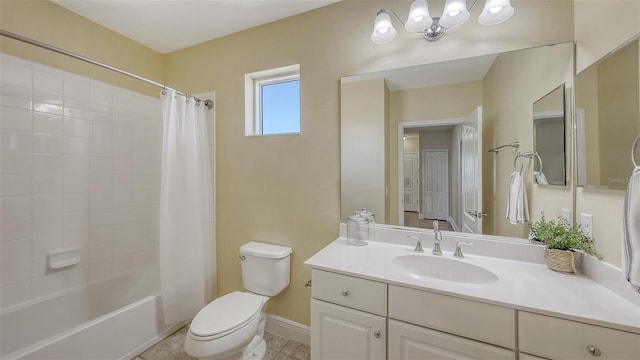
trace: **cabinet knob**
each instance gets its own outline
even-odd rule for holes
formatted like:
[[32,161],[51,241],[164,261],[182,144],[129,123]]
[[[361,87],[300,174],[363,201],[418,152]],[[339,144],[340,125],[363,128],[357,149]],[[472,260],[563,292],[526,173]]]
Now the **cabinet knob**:
[[349,294],[349,290],[344,290],[340,293],[345,297],[347,297]]
[[375,330],[374,333],[374,337],[376,338],[380,338],[381,336],[381,331],[379,330]]
[[595,357],[599,357],[601,355],[601,351],[596,347],[592,345],[587,345],[587,349],[591,355]]

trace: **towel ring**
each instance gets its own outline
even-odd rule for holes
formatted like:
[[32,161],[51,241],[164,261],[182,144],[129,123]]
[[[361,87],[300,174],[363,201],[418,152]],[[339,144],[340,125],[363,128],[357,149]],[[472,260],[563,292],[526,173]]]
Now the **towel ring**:
[[635,158],[636,146],[637,148],[638,143],[640,140],[640,135],[639,135],[635,138],[631,151],[631,158],[633,163],[635,167],[638,167],[638,164]]
[[[513,168],[514,166],[514,171],[519,171],[517,172],[521,173],[523,169],[524,161],[520,153],[516,153],[516,156],[514,157]],[[521,161],[519,170],[517,170],[517,160],[520,159]]]

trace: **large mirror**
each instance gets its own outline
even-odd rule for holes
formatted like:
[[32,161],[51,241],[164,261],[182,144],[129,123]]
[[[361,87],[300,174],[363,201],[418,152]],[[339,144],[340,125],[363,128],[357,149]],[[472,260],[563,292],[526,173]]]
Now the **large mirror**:
[[565,131],[566,127],[565,110],[565,88],[563,84],[544,96],[533,104],[534,141],[533,164],[534,181],[538,184],[543,185],[566,185],[566,172],[565,139],[566,135]]
[[[630,156],[634,140],[640,134],[639,47],[639,40],[636,39],[577,74],[575,81],[576,87],[575,97],[576,115],[577,186],[625,190],[634,166]],[[640,155],[636,154],[636,159],[640,159]]]
[[[430,228],[433,219],[440,219],[441,228],[464,232],[526,238],[525,222],[506,219],[510,181],[516,154],[534,153],[534,103],[562,85],[570,92],[573,86],[573,43],[565,43],[374,73],[353,75],[341,79],[341,215],[343,220],[359,208],[366,208],[375,213],[377,222],[386,224]],[[564,209],[573,209],[573,190],[571,186],[549,186],[537,184],[534,180],[535,165],[532,158],[523,158],[517,165],[522,168],[530,218],[538,218],[543,211],[546,217],[559,217]],[[568,159],[568,147],[558,156]],[[567,137],[562,144],[570,144]]]

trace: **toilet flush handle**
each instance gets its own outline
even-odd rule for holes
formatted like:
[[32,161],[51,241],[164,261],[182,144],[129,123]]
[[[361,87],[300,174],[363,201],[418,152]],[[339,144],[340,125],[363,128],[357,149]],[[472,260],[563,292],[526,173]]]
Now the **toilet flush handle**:
[[246,259],[245,255],[240,255],[239,258],[241,261],[245,261]]

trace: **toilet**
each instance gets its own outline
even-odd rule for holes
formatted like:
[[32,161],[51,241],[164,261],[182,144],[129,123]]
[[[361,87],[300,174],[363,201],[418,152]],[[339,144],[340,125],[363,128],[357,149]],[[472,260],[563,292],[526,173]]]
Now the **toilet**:
[[288,287],[290,280],[290,256],[292,248],[256,242],[248,242],[240,247],[240,255],[243,285],[247,292],[233,292],[216,299],[208,304],[197,313],[190,325],[185,341],[185,352],[191,356],[206,360],[229,359],[248,359],[262,360],[266,351],[266,344],[263,338],[266,317],[265,312],[269,298],[278,294]]

